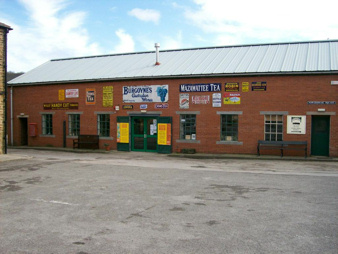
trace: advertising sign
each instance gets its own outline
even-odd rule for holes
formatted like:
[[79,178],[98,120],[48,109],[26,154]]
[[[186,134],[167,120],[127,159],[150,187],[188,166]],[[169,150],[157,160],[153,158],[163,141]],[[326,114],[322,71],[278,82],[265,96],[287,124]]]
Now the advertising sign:
[[103,89],[103,107],[113,107],[113,86],[104,86]]
[[59,100],[63,101],[64,99],[65,101],[65,90],[61,89],[63,90],[59,90],[58,93]]
[[242,82],[242,92],[249,92],[249,82]]
[[240,104],[241,100],[240,99],[240,94],[238,93],[224,93],[224,104]]
[[96,90],[93,88],[86,88],[86,105],[95,105],[96,101]]
[[167,103],[156,103],[154,106],[155,109],[165,109],[169,108],[169,104]]
[[117,123],[117,142],[120,143],[129,143],[129,123]]
[[209,104],[210,102],[210,96],[208,95],[203,95],[201,96],[192,96],[192,104]]
[[251,86],[252,91],[266,91],[267,87],[267,82],[252,82]]
[[158,132],[157,136],[158,140],[157,139],[158,145],[171,145],[171,124],[169,123],[160,123],[162,124],[158,124]]
[[64,97],[69,98],[78,98],[79,96],[79,89],[66,89],[66,96]]
[[239,83],[225,83],[225,92],[238,92],[239,90]]
[[206,84],[181,84],[180,87],[180,92],[220,92],[221,90],[221,83],[208,83]]
[[308,101],[307,104],[310,105],[334,105],[337,103],[334,101]]
[[138,103],[159,102],[168,102],[169,96],[168,91],[169,93],[168,86],[169,85],[151,85],[147,86],[123,86],[123,102],[126,103]]
[[56,110],[60,109],[61,110],[74,109],[78,109],[78,103],[76,102],[65,102],[61,103],[44,103],[43,105],[43,109],[46,110]]
[[189,109],[189,94],[180,94],[179,105],[180,105],[180,109]]
[[287,118],[287,134],[306,134],[306,116],[288,115]]
[[124,105],[123,104],[122,109],[126,110],[130,110],[133,109],[133,105]]
[[221,107],[221,93],[213,93],[213,99],[212,106],[215,107]]

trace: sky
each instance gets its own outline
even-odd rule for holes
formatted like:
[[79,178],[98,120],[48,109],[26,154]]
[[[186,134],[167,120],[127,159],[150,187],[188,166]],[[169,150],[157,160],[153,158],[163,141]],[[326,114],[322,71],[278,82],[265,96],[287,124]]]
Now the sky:
[[110,0],[0,0],[0,22],[7,24],[14,29],[8,33],[8,62],[7,71],[26,72],[52,59],[135,52],[154,51],[154,43],[160,43],[160,50],[220,46],[250,44],[306,41],[317,40],[338,39],[338,22],[337,13],[338,1],[334,0],[286,0],[280,1],[262,0]]

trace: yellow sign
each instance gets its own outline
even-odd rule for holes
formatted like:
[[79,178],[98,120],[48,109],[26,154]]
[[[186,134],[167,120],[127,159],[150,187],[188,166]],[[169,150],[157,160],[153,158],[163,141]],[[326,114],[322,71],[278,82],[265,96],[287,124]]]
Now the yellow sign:
[[117,123],[117,142],[120,143],[129,143],[129,123]]
[[161,145],[171,145],[171,124],[161,123],[163,124],[158,124],[158,144]]
[[249,90],[249,82],[242,82],[242,92],[248,92]]
[[241,97],[239,93],[224,93],[224,104],[240,104],[241,101]]
[[113,107],[113,86],[104,86],[103,89],[103,107]]
[[65,99],[65,90],[59,90],[58,96],[60,101],[66,100]]

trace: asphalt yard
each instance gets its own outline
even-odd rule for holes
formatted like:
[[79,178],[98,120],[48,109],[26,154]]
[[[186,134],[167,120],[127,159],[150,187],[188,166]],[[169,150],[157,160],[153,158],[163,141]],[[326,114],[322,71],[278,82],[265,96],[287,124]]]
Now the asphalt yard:
[[10,149],[9,154],[12,159],[0,161],[0,253],[70,253],[79,254],[112,253],[337,253],[338,245],[338,164],[333,162],[273,160],[215,159],[206,160],[168,157],[160,154],[128,152],[96,153],[79,153]]

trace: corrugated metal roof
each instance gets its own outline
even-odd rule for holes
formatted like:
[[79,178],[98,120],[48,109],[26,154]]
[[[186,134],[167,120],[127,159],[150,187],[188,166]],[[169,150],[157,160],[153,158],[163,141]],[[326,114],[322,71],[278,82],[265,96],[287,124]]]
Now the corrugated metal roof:
[[338,40],[328,40],[326,41],[318,41],[247,45],[201,48],[160,51],[160,59],[161,65],[155,65],[155,52],[145,52],[74,58],[52,60],[24,74],[9,82],[9,84],[30,84],[76,82],[87,81],[133,79],[179,77],[192,77],[216,75],[258,75],[281,74],[314,73],[338,73]]

